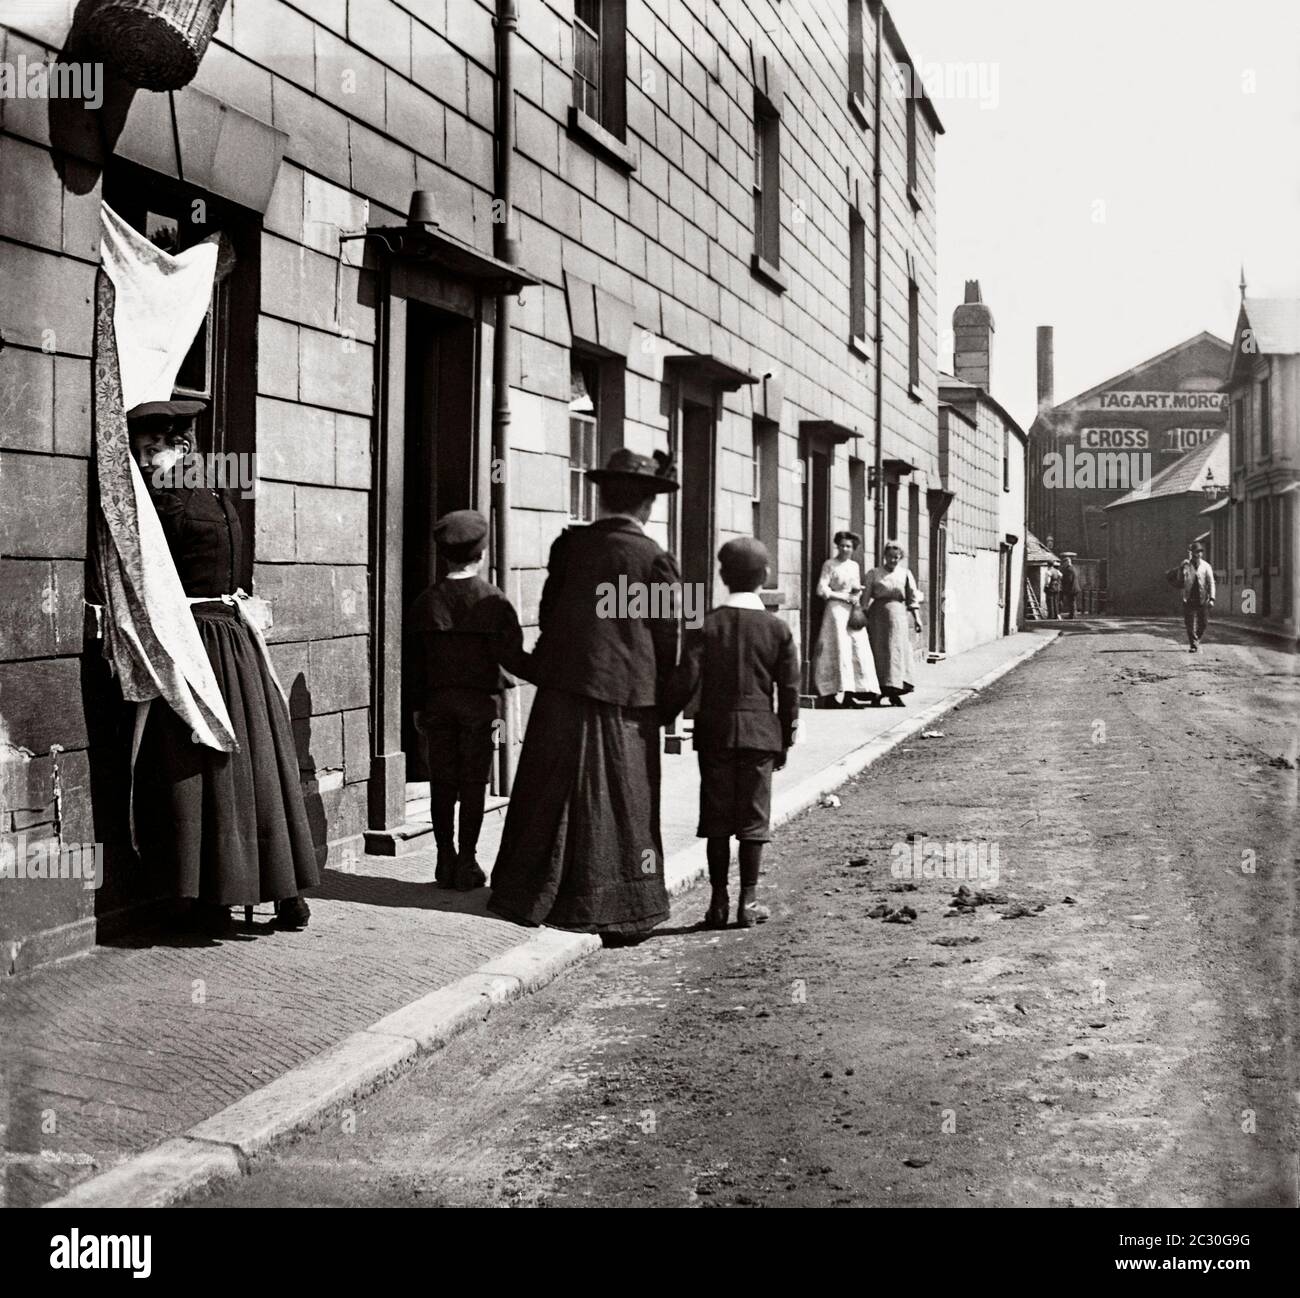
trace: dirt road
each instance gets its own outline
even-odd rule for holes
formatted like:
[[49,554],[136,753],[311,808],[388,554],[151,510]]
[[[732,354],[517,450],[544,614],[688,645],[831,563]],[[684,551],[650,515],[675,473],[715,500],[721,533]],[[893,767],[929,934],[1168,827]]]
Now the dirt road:
[[[1296,656],[1225,629],[1189,657],[1173,623],[1107,622],[1079,628],[940,724],[941,737],[913,741],[840,791],[841,807],[815,809],[783,829],[770,849],[763,889],[775,921],[754,931],[694,931],[706,903],[699,893],[677,901],[670,929],[636,949],[606,951],[293,1144],[258,1161],[252,1174],[195,1205],[355,1204],[946,1205],[1294,1205],[1296,1201],[1296,1012],[1297,722],[1300,688]],[[896,877],[927,843],[964,845],[987,869],[967,886],[992,895],[987,903],[949,915],[958,879]]]

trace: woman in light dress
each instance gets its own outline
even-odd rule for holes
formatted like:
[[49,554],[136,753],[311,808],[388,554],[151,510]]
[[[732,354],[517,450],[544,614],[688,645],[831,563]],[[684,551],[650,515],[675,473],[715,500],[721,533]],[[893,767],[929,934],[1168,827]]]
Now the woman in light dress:
[[850,616],[863,590],[860,568],[853,555],[861,539],[851,532],[842,530],[833,537],[837,553],[823,565],[816,593],[826,602],[814,655],[813,686],[825,706],[859,707],[878,700],[880,689],[877,680],[870,643],[864,628],[850,629]]
[[914,659],[908,621],[918,634],[922,630],[918,609],[923,599],[915,580],[904,562],[906,551],[898,541],[890,540],[884,546],[882,566],[869,571],[864,580],[863,605],[867,613],[867,627],[881,694],[892,706],[903,707],[902,695],[914,689]]

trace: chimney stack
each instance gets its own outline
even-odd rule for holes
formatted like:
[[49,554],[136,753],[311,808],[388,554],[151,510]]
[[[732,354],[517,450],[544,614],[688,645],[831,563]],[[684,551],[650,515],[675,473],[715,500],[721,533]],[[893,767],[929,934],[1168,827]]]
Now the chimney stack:
[[958,379],[978,386],[986,391],[990,390],[992,337],[994,330],[993,318],[989,307],[982,302],[978,280],[966,281],[964,302],[955,308],[953,316],[954,342],[954,373]]
[[1054,335],[1052,325],[1037,327],[1037,385],[1038,409],[1040,414],[1054,406]]

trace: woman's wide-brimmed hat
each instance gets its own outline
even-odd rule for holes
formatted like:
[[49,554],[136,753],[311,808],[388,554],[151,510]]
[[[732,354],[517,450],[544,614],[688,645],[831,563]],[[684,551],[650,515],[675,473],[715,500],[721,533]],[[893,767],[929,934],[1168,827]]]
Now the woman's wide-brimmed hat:
[[206,410],[208,402],[198,399],[174,399],[169,401],[155,401],[140,403],[127,411],[127,420],[133,420],[152,417],[163,417],[175,419],[191,419]]
[[598,484],[609,481],[638,482],[656,493],[671,492],[679,489],[673,457],[667,452],[655,451],[652,457],[643,456],[624,447],[612,452],[603,468],[586,470],[585,478]]

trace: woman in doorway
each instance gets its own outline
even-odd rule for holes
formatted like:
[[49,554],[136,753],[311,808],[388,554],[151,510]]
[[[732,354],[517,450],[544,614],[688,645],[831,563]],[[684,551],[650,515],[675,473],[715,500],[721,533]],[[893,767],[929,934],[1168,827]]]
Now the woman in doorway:
[[639,939],[668,916],[659,819],[660,766],[658,713],[677,655],[680,576],[676,561],[643,531],[658,494],[679,489],[670,457],[657,452],[653,460],[627,450],[614,451],[604,469],[586,471],[599,490],[600,516],[593,524],[568,528],[553,544],[539,610],[540,636],[531,656],[530,677],[537,685],[491,883],[490,911],[516,922],[600,933],[610,945]]
[[867,629],[882,698],[888,698],[891,706],[904,707],[902,696],[914,689],[914,656],[910,637],[912,628],[919,634],[921,627],[918,609],[923,598],[911,573],[904,563],[906,552],[899,542],[890,539],[884,547],[882,566],[869,571],[864,581],[863,605],[867,615]]
[[848,530],[835,533],[836,552],[823,566],[817,586],[817,595],[826,602],[814,654],[813,684],[824,706],[856,707],[878,700],[880,690],[870,644],[859,609],[859,598],[863,589],[860,568],[853,556],[862,539]]
[[133,787],[135,820],[142,859],[166,872],[173,895],[193,900],[198,927],[216,937],[232,930],[231,907],[274,901],[278,928],[305,927],[311,912],[300,891],[320,883],[316,855],[305,808],[288,710],[262,644],[235,595],[243,540],[238,515],[224,491],[190,484],[200,475],[186,471],[195,443],[191,422],[204,403],[193,401],[148,402],[127,412],[131,452],[144,478],[233,727],[238,747],[228,754],[193,742],[188,725],[160,699],[149,706],[136,754]]

